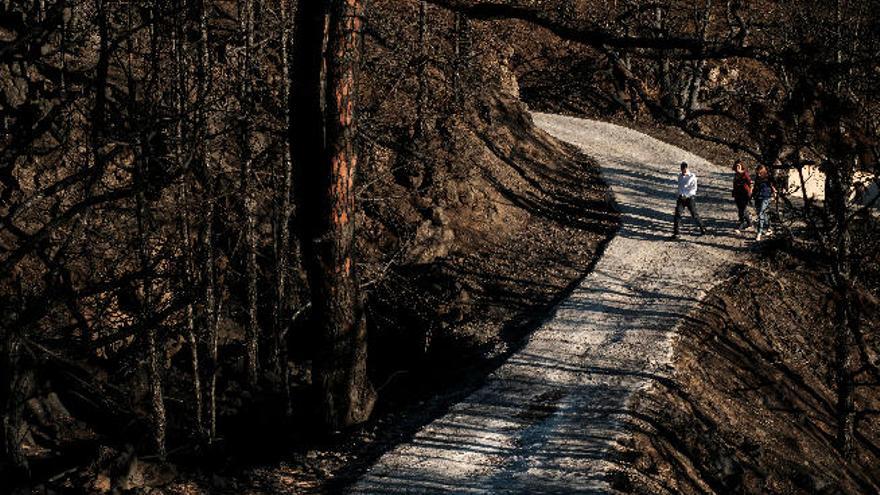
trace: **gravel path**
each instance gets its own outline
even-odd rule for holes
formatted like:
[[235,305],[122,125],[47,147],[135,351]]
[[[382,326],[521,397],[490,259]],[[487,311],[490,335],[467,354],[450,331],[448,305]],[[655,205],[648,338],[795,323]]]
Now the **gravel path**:
[[[388,452],[352,487],[350,493],[613,493],[605,478],[611,464],[609,454],[624,433],[623,422],[632,393],[673,372],[670,363],[676,327],[696,305],[742,248],[742,241],[729,235],[735,212],[728,195],[729,172],[687,152],[630,129],[606,123],[546,114],[533,114],[536,124],[553,136],[576,145],[599,162],[605,179],[611,184],[623,223],[595,268],[518,351],[489,377],[483,386],[419,432],[409,441]],[[699,177],[698,207],[714,235],[691,237],[696,230],[688,217],[684,220],[683,241],[670,241],[676,174],[679,162],[687,161]]]

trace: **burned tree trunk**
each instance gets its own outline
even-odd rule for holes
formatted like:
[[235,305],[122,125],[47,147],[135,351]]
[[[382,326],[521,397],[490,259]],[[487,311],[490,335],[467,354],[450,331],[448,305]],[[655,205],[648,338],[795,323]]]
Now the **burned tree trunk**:
[[364,421],[370,416],[375,399],[375,393],[367,377],[366,361],[367,357],[366,324],[352,263],[355,222],[354,183],[358,158],[356,131],[357,78],[361,52],[362,0],[337,0],[332,3],[329,26],[326,95],[327,170],[329,182],[322,211],[325,225],[322,245],[317,249],[316,266],[320,275],[313,287],[318,313],[323,316],[320,329],[320,355],[316,361],[316,375],[323,393],[325,422],[334,428]]
[[[298,13],[296,54],[298,81],[295,87],[292,130],[303,145],[296,155],[301,157],[297,169],[305,172],[298,182],[298,199],[311,214],[301,221],[305,265],[311,290],[313,323],[316,331],[316,348],[313,363],[313,383],[318,393],[322,419],[327,428],[334,429],[361,422],[370,416],[376,395],[368,379],[366,369],[366,327],[353,267],[354,216],[355,212],[354,183],[358,158],[356,142],[356,86],[360,52],[363,4],[361,0],[335,0],[331,2],[327,38],[326,82],[324,86],[325,119],[317,106],[322,86],[320,76],[324,11],[312,2],[302,2]],[[322,120],[325,124],[325,137],[314,130]]]

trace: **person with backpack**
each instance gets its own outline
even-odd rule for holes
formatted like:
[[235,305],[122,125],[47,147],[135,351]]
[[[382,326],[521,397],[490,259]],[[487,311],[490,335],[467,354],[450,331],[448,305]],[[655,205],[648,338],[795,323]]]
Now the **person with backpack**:
[[687,162],[682,162],[680,166],[681,172],[678,177],[678,193],[674,217],[674,230],[672,238],[674,240],[679,238],[679,226],[683,208],[686,208],[689,210],[700,230],[700,235],[706,234],[707,230],[697,212],[695,198],[697,191],[697,176],[689,171]]
[[769,223],[769,208],[772,197],[776,194],[776,190],[773,184],[767,167],[763,164],[759,164],[756,170],[756,176],[753,191],[753,196],[758,217],[757,228],[756,241],[760,241],[764,234],[768,235],[772,234]]
[[737,234],[746,229],[751,225],[751,219],[748,210],[748,206],[752,193],[752,188],[753,182],[741,159],[737,159],[734,164],[734,170],[733,187],[732,192],[738,211],[738,222],[735,230]]

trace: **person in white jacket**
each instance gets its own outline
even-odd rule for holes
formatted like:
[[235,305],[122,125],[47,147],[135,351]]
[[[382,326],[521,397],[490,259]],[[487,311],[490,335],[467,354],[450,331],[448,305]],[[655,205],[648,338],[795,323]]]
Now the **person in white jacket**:
[[681,162],[681,172],[678,177],[678,193],[674,217],[674,224],[673,239],[679,238],[679,226],[683,209],[686,207],[690,212],[700,230],[700,235],[706,234],[706,229],[697,211],[695,199],[697,192],[697,176],[688,170],[688,164],[685,162]]

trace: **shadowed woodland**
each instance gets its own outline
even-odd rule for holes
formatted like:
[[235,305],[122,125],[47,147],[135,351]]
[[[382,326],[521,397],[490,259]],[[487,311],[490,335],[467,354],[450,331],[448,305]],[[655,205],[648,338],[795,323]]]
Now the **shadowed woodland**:
[[[783,191],[774,207],[776,239],[764,248],[807,264],[818,282],[800,284],[822,294],[826,335],[816,340],[826,372],[808,387],[820,391],[804,400],[822,426],[807,427],[840,457],[827,489],[854,492],[876,489],[877,438],[868,429],[875,425],[878,367],[876,305],[880,284],[876,199],[863,201],[851,194],[858,176],[877,184],[880,17],[872,1],[799,1],[778,5],[756,0],[643,1],[305,0],[0,1],[0,413],[3,418],[0,490],[136,491],[197,477],[197,485],[235,460],[274,459],[293,451],[355,451],[368,460],[334,460],[328,474],[296,474],[314,490],[336,490],[382,450],[431,419],[519,346],[538,321],[586,273],[617,226],[617,214],[594,162],[536,130],[525,106],[648,127],[724,158],[767,164],[780,179],[818,165],[827,177],[823,202],[798,191]],[[692,486],[720,492],[731,487],[713,473]],[[643,232],[645,242],[657,242],[666,232]],[[632,187],[657,187],[634,175]]]

